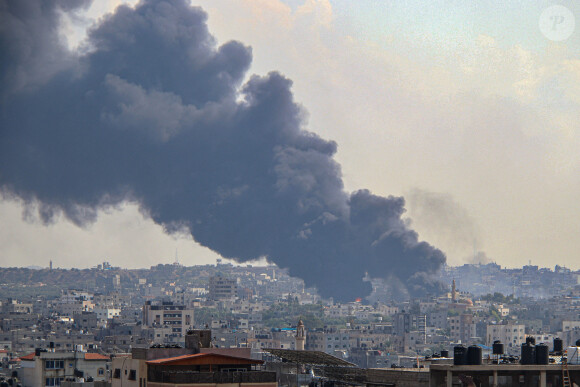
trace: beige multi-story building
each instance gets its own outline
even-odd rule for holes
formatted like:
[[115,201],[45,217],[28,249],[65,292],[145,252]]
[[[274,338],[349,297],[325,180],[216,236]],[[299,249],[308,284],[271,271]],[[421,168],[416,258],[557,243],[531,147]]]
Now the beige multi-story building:
[[72,317],[76,314],[79,314],[83,312],[92,311],[95,305],[90,301],[77,301],[73,302],[61,303],[57,305],[56,310],[60,316],[67,316]]
[[6,302],[0,303],[1,307],[1,313],[33,313],[33,304],[29,303],[23,303],[9,298]]
[[108,377],[107,370],[110,363],[110,357],[95,353],[79,352],[62,352],[58,351],[54,352],[37,350],[37,351],[26,356],[21,357],[21,369],[19,372],[23,387],[31,387],[60,386],[63,381],[78,381],[82,378],[86,379],[90,377],[97,381],[107,381]]
[[147,301],[143,308],[143,325],[152,328],[163,327],[167,327],[171,328],[171,336],[165,341],[169,342],[182,341],[174,339],[184,337],[188,329],[192,328],[194,324],[194,309],[188,309],[183,305],[177,305],[171,302],[154,303]]
[[62,294],[56,305],[56,311],[62,316],[69,316],[71,317],[75,314],[79,314],[85,311],[91,311],[94,307],[93,299],[93,295],[87,292],[76,291],[72,290],[69,290]]
[[526,337],[525,330],[525,325],[521,324],[493,324],[487,326],[487,330],[486,345],[491,346],[494,341],[498,340],[505,345],[506,351],[509,353],[519,354],[521,345],[525,342]]
[[232,279],[227,278],[220,276],[212,276],[209,280],[209,292],[208,299],[216,301],[236,299],[237,295],[237,281]]
[[565,331],[576,330],[580,329],[580,321],[573,321],[563,320],[562,323],[562,331]]
[[331,328],[329,329],[309,330],[306,334],[306,338],[305,349],[325,352],[330,354],[336,351],[347,351],[351,349],[350,334],[350,330]]
[[476,335],[476,325],[473,321],[473,315],[468,313],[455,316],[449,317],[448,324],[450,331],[450,336],[452,340],[457,343],[470,343]]

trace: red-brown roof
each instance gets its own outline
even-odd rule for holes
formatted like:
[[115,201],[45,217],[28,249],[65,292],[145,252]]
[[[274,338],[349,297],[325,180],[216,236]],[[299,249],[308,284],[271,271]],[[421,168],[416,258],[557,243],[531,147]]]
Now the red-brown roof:
[[213,353],[199,353],[197,354],[191,354],[168,358],[159,359],[147,361],[147,364],[160,365],[160,364],[173,365],[200,365],[233,364],[243,364],[247,365],[258,364],[263,364],[263,361],[254,359],[226,355]]
[[20,357],[21,360],[34,360],[35,354],[34,352],[27,355],[23,356]]
[[97,353],[85,353],[84,359],[87,360],[108,360],[110,359],[109,356],[102,355]]

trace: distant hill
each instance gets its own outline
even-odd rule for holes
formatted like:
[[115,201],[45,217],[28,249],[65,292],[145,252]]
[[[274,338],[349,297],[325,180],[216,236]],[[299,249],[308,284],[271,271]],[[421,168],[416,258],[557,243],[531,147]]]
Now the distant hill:
[[38,266],[28,266],[25,268],[33,270],[40,270],[44,269],[44,267]]

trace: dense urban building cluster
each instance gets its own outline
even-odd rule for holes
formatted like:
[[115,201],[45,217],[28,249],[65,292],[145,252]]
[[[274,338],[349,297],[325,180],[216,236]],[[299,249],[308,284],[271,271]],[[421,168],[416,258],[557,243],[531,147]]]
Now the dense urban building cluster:
[[[0,285],[3,296],[0,308],[0,372],[5,380],[14,380],[24,386],[45,386],[64,385],[69,382],[118,383],[143,387],[148,379],[161,378],[165,366],[175,370],[186,366],[208,371],[215,362],[231,368],[258,372],[256,366],[273,355],[282,358],[292,352],[320,352],[362,369],[411,367],[452,349],[456,344],[479,345],[485,358],[492,356],[492,344],[498,341],[504,344],[506,354],[519,355],[522,345],[531,338],[540,343],[550,343],[559,337],[565,346],[573,345],[580,337],[580,273],[558,266],[554,270],[528,266],[518,269],[503,269],[495,264],[445,267],[440,276],[441,281],[449,284],[446,292],[413,299],[390,296],[388,283],[369,279],[373,285],[371,297],[341,303],[321,298],[301,280],[288,275],[287,271],[274,266],[237,266],[220,262],[216,265],[185,267],[178,264],[158,265],[146,270],[130,270],[113,267],[106,262],[87,270],[44,268],[0,268]],[[272,375],[256,373],[251,377],[272,384]]]

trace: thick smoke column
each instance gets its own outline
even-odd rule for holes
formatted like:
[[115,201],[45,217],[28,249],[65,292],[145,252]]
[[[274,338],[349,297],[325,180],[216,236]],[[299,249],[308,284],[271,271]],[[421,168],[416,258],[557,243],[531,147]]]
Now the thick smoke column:
[[348,300],[370,293],[370,284],[362,280],[366,273],[375,278],[397,277],[413,294],[430,290],[428,276],[445,262],[445,254],[419,239],[401,218],[405,208],[403,198],[379,197],[363,189],[350,195],[344,191],[340,167],[333,158],[337,145],[303,129],[303,110],[293,99],[290,80],[275,72],[242,83],[251,61],[251,48],[234,41],[218,47],[206,27],[206,13],[182,1],[145,0],[134,9],[122,6],[90,31],[87,52],[79,56],[65,50],[58,40],[58,14],[87,4],[80,1],[19,1],[0,1],[0,69],[2,78],[0,124],[0,187],[4,195],[16,196],[27,202],[39,201],[42,218],[47,222],[59,211],[78,224],[94,221],[100,208],[132,200],[169,231],[187,226],[196,241],[226,257],[243,261],[265,257],[317,287],[322,295]]

